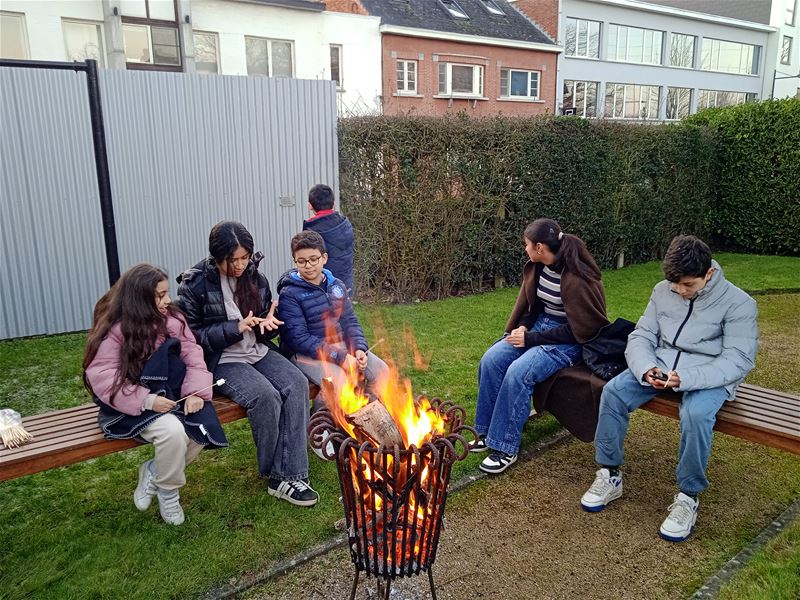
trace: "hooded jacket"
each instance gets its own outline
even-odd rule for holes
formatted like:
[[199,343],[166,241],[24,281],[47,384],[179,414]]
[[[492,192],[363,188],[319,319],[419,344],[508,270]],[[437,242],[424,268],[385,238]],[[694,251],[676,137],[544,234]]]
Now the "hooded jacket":
[[[238,329],[238,321],[229,319],[225,307],[219,271],[213,258],[207,258],[178,276],[177,281],[179,285],[175,304],[183,311],[191,328],[204,352],[204,357],[209,370],[214,371],[224,350],[229,346],[242,340],[244,336]],[[255,279],[259,294],[261,311],[254,316],[265,317],[272,303],[272,295],[267,278],[257,270],[257,261],[251,261],[242,277],[250,277]],[[277,335],[277,331],[271,331],[261,334],[259,328],[253,328],[258,342],[266,343]]]
[[738,386],[754,366],[758,345],[757,306],[754,299],[726,279],[718,263],[711,261],[715,270],[707,284],[689,301],[672,290],[670,282],[664,280],[655,285],[646,309],[629,338],[625,354],[628,365],[635,377],[645,386],[643,377],[652,367],[658,367],[663,371],[675,370],[680,378],[679,392],[724,387],[732,400]]
[[328,256],[327,268],[337,278],[343,281],[348,291],[352,291],[353,285],[353,253],[354,239],[353,228],[348,218],[337,212],[326,214],[305,220],[303,224],[303,230],[313,230],[321,235],[325,243]]
[[[352,354],[357,350],[367,351],[368,345],[362,329],[352,308],[344,283],[338,279],[327,269],[323,269],[324,278],[320,284],[316,285],[303,279],[295,268],[281,276],[278,284],[279,302],[278,310],[280,318],[285,324],[280,327],[281,343],[287,354],[299,354],[318,359],[321,351],[337,364],[343,363],[348,352]],[[346,353],[334,345],[342,342],[347,345]],[[326,340],[326,322],[331,336]]]

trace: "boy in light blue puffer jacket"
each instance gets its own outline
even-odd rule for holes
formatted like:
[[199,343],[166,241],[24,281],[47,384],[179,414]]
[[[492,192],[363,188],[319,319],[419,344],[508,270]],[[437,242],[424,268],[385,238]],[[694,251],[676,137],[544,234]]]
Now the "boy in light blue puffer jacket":
[[754,299],[726,280],[718,263],[712,259],[709,247],[695,236],[678,236],[671,242],[662,266],[666,279],[655,286],[644,314],[629,337],[626,352],[628,369],[605,385],[602,395],[595,438],[596,460],[600,466],[594,482],[581,500],[582,507],[589,512],[601,511],[608,503],[622,496],[623,443],[627,431],[629,414],[667,388],[683,394],[680,409],[680,448],[676,473],[679,490],[660,529],[661,538],[678,543],[688,538],[695,524],[699,503],[696,496],[709,486],[706,474],[716,414],[726,400],[733,400],[736,389],[753,367],[758,346],[757,307]]

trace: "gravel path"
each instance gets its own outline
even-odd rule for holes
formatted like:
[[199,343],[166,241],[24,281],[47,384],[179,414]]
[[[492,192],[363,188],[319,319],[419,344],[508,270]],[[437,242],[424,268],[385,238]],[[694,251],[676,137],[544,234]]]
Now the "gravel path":
[[[678,438],[677,422],[638,412],[634,417],[626,448],[628,461],[624,469],[625,495],[601,513],[589,514],[580,509],[578,500],[594,478],[593,448],[574,440],[513,466],[505,474],[475,483],[450,499],[434,571],[439,599],[602,599],[606,598],[657,599],[686,598],[789,504],[784,498],[799,495],[798,478],[786,473],[787,465],[800,466],[800,460],[726,436],[716,435],[709,473],[712,486],[701,498],[700,515],[694,536],[682,545],[661,541],[656,533],[674,493],[674,469]],[[249,592],[246,598],[316,600],[349,597],[353,571],[347,549],[339,549]],[[391,597],[396,600],[429,599],[427,576],[422,576],[395,582]],[[375,598],[375,580],[362,577],[356,599]],[[776,499],[776,489],[782,490],[783,501]]]

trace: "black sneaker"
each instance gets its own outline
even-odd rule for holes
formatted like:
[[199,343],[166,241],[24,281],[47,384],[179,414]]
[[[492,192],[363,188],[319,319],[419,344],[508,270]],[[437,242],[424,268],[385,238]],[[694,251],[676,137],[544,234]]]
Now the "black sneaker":
[[295,505],[309,507],[313,506],[319,501],[319,496],[317,492],[311,488],[308,482],[304,480],[292,481],[279,481],[271,479],[268,486],[268,493],[280,499],[283,499]]
[[490,448],[486,445],[485,436],[481,436],[470,448],[470,452],[475,453],[481,453],[486,451]]
[[516,454],[511,455],[500,451],[494,451],[488,457],[483,460],[479,466],[480,470],[492,474],[500,474],[517,461],[518,455]]

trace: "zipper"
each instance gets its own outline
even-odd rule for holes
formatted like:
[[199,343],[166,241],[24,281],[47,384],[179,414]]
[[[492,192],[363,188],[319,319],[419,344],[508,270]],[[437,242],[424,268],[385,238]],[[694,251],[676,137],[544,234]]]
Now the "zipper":
[[[694,302],[696,298],[692,298],[690,301],[689,308],[686,316],[683,321],[679,327],[673,340],[672,345],[675,346],[678,338],[691,315],[692,314]],[[671,370],[675,371],[682,351],[678,351],[673,366]]]

